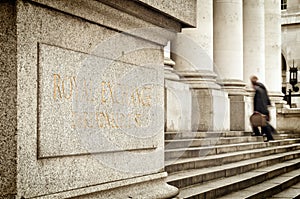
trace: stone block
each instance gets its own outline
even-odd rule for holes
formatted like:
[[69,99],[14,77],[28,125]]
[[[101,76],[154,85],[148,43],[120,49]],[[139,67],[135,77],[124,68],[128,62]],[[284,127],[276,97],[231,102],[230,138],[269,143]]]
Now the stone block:
[[[132,8],[124,6],[128,1],[123,1],[123,10],[117,5],[112,6],[100,1],[76,0],[72,1],[62,0],[45,1],[41,0],[21,1],[1,1],[0,6],[0,63],[3,67],[1,78],[0,94],[4,112],[1,117],[0,126],[2,133],[0,152],[4,157],[1,161],[0,197],[31,198],[68,198],[72,197],[91,198],[124,198],[138,195],[143,198],[169,198],[176,195],[179,190],[166,184],[166,175],[164,171],[164,84],[163,47],[175,33],[167,30],[180,31],[182,25],[190,24],[177,14],[178,18],[166,16],[166,11],[152,10],[146,13],[158,21],[147,21],[142,11],[152,6],[136,1]],[[130,11],[133,7],[140,13],[139,17]],[[161,21],[157,19],[166,19],[166,24]],[[180,5],[174,5],[170,7],[180,7]]]
[[166,100],[165,107],[165,127],[166,131],[190,131],[191,129],[191,94],[188,85],[180,82],[165,80],[165,102]]
[[247,96],[239,95],[241,96],[230,96],[230,130],[239,131],[252,131],[252,130],[249,119],[251,115],[253,112],[252,98]]
[[228,94],[224,91],[212,89],[193,89],[192,92],[192,130],[197,131],[214,131],[229,130],[229,110],[227,109],[229,106]]

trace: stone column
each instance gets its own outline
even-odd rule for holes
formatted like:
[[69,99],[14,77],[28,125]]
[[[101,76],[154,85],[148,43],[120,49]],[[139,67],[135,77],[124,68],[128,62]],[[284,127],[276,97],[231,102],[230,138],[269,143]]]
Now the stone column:
[[244,0],[243,3],[243,45],[243,55],[244,81],[250,83],[249,78],[251,75],[255,75],[259,77],[260,81],[265,82],[265,29],[264,22],[265,18],[264,13],[264,0]]
[[189,84],[192,92],[192,131],[223,130],[229,129],[228,114],[228,107],[229,105],[227,93],[222,91],[220,85],[218,85],[216,81],[217,75],[214,71],[213,62],[213,1],[199,0],[197,8],[197,27],[192,29],[186,29],[180,34],[177,37],[172,43],[172,58],[175,62],[175,68],[181,77],[181,80]]
[[281,2],[279,1],[265,1],[265,52],[266,82],[273,105],[270,109],[272,120],[271,119],[272,124],[276,127],[276,110],[274,106],[275,104],[279,106],[282,104],[281,81]]
[[247,130],[252,130],[250,125],[247,120],[253,112],[253,103],[254,91],[251,85],[249,78],[253,75],[258,76],[260,81],[265,82],[265,43],[264,14],[264,0],[253,0],[251,1],[247,0],[243,0],[243,70],[243,78],[247,85],[247,90],[249,94],[249,97],[247,97],[248,105],[247,103],[248,109],[246,113],[245,118],[246,124],[248,123],[246,127]]
[[164,49],[164,75],[165,81],[164,79],[165,93],[165,112],[164,110],[165,118],[165,131],[169,132],[176,131],[191,131],[191,93],[189,87],[189,85],[184,83],[180,81],[180,77],[174,69],[175,63],[170,56],[171,55],[170,42],[168,44]]
[[245,130],[249,119],[245,117],[247,110],[245,84],[243,81],[243,7],[242,0],[214,0],[214,21],[214,49],[213,54],[216,67],[220,74],[225,88],[229,92],[230,104],[230,130]]

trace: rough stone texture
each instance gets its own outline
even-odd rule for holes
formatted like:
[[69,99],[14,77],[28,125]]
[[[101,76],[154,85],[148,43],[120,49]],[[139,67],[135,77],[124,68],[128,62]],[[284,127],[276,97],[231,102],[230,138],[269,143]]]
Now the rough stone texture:
[[[112,181],[140,176],[161,171],[163,167],[163,134],[157,132],[153,137],[155,144],[155,148],[145,155],[132,152],[128,152],[96,154],[92,156],[61,157],[58,155],[74,155],[70,152],[77,152],[77,147],[85,139],[68,136],[68,118],[64,117],[61,124],[49,119],[45,116],[55,110],[60,111],[65,109],[61,107],[48,107],[44,105],[51,105],[50,93],[45,91],[50,83],[45,76],[46,69],[50,70],[48,74],[50,78],[54,73],[51,68],[67,66],[65,69],[59,69],[67,75],[77,68],[74,64],[79,56],[74,51],[85,53],[94,53],[98,56],[107,57],[101,50],[106,50],[101,45],[105,40],[115,36],[116,32],[108,29],[62,13],[42,8],[33,4],[20,2],[18,6],[20,16],[18,29],[19,35],[18,45],[19,49],[18,56],[20,60],[18,64],[19,74],[18,82],[20,86],[18,92],[19,112],[19,147],[19,177],[18,182],[20,187],[18,191],[20,196],[29,197],[60,192],[72,189],[81,188]],[[134,59],[126,60],[126,56],[121,58],[112,56],[111,59],[119,59],[113,61],[116,70],[127,65],[123,62],[130,60],[129,64],[140,66],[141,61],[150,61],[142,64],[155,64],[158,77],[157,85],[163,85],[163,66],[156,65],[163,62],[162,49],[158,55],[157,48],[152,53],[142,53]],[[49,129],[37,124],[51,122],[53,127],[58,124],[60,128],[65,128],[60,133],[66,131],[63,135],[55,134]],[[35,151],[42,145],[48,148],[44,156],[55,155],[55,158],[46,158],[36,161],[37,156],[43,156],[45,152]],[[127,54],[126,48],[119,43],[111,43],[111,50],[119,48],[117,52]],[[146,41],[131,38],[128,36],[122,39],[133,44],[130,48],[134,48],[134,42],[138,44]],[[46,47],[42,47],[41,43],[54,46],[60,46],[69,50],[63,51],[58,48],[51,50]],[[100,66],[105,63],[102,59],[94,61]],[[42,116],[37,119],[37,111],[41,111]],[[53,143],[65,146],[58,149]],[[38,42],[42,52],[38,55]],[[150,164],[140,165],[141,160]],[[41,85],[37,85],[37,76],[40,81]],[[164,124],[161,117],[159,124]],[[108,70],[107,77],[112,74]],[[55,154],[47,154],[52,150]],[[37,95],[43,95],[40,100]],[[62,111],[61,114],[70,114]],[[46,137],[44,133],[50,133]],[[88,130],[88,134],[93,133]],[[42,131],[37,132],[38,128]],[[98,68],[95,73],[99,72]]]
[[[135,198],[141,198],[139,199],[145,198],[158,199],[169,198],[173,196],[178,194],[178,189],[165,183],[165,181],[161,179],[159,179],[154,181],[150,181],[144,184],[136,184],[129,186],[124,186],[119,189],[118,190],[117,195],[115,191],[116,190],[111,189],[103,192],[99,194],[99,193],[85,195],[85,196],[76,197],[76,199],[114,199]],[[145,190],[145,186],[147,187]]]
[[[115,2],[113,5],[118,8],[113,8],[109,5],[104,4],[97,1],[81,0],[66,1],[56,0],[49,1],[47,0],[32,0],[35,2],[44,6],[48,6],[52,8],[57,9],[80,18],[83,18],[94,23],[119,31],[129,32],[128,33],[160,44],[163,43],[166,45],[166,38],[170,37],[169,30],[176,31],[180,31],[181,27],[180,23],[178,21],[174,22],[175,21],[165,20],[168,22],[159,26],[163,28],[158,28],[157,23],[161,23],[160,21],[165,19],[159,19],[155,13],[150,13],[147,18],[152,18],[156,20],[149,22],[137,17],[130,10],[131,6],[129,6],[129,12],[127,9],[128,5],[126,3],[128,2],[122,2],[120,6]],[[119,9],[122,9],[121,13]],[[117,4],[118,6],[114,5]]]
[[195,19],[196,13],[196,6],[197,0],[177,0],[173,1],[170,5],[170,1],[150,0],[137,0],[148,5],[149,5],[154,8],[162,11],[169,15],[170,15],[189,25],[191,25],[195,26],[196,24],[196,17]]
[[1,158],[0,156],[0,198],[13,198],[13,196],[16,192],[17,162],[16,158],[17,154],[17,82],[17,70],[16,65],[17,61],[16,56],[17,51],[16,46],[16,17],[15,6],[12,1],[0,1],[0,69],[1,70],[0,77],[0,149]]
[[[162,86],[154,86],[160,82],[158,63],[152,65],[144,64],[148,67],[142,67],[147,55],[154,57],[160,57],[160,48],[141,42],[136,42],[136,49],[140,49],[134,54],[140,57],[136,61],[131,54],[118,58],[125,62],[113,60],[112,53],[110,60],[94,55],[90,55],[40,43],[39,48],[39,97],[39,104],[38,139],[39,157],[79,154],[126,150],[153,149],[158,146],[156,132],[164,127],[159,120],[159,115],[155,115],[156,119],[152,118],[153,107],[161,107],[162,103],[159,99]],[[134,39],[124,38],[126,42],[134,43]],[[102,44],[96,48],[104,51]],[[109,57],[104,52],[98,55]],[[153,52],[145,53],[150,48]],[[145,128],[150,128],[154,135]],[[140,65],[130,64],[130,60],[136,64]],[[155,121],[158,124],[150,124]],[[145,72],[149,75],[144,76]]]
[[[164,173],[163,92],[164,84],[163,47],[174,34],[157,27],[162,27],[179,31],[183,22],[174,17],[166,16],[157,10],[147,13],[157,19],[167,19],[165,23],[161,21],[146,21],[134,14],[134,8],[121,10],[115,6],[110,6],[99,1],[75,0],[46,1],[42,0],[26,1],[18,0],[17,5],[1,3],[0,18],[1,22],[0,41],[2,53],[0,57],[2,74],[1,79],[1,101],[3,99],[4,113],[1,117],[1,149],[1,173],[0,196],[8,198],[7,194],[16,195],[16,198],[65,198],[88,194],[101,192],[111,189],[104,197],[119,198],[125,195],[113,195],[117,193],[157,198],[167,198],[176,195],[178,190],[165,184],[166,173]],[[77,95],[76,87],[82,83],[85,97],[92,97],[88,94],[91,90],[88,77],[94,80],[115,80],[111,86],[98,82],[95,87],[103,90],[97,90],[88,103],[80,104],[82,109],[89,113],[91,104],[109,110],[122,110],[124,103],[119,107],[112,106],[122,89],[115,89],[124,84],[128,93],[132,87],[135,94],[129,97],[135,103],[127,105],[128,111],[140,111],[145,118],[144,122],[138,122],[139,118],[135,117],[132,122],[141,125],[136,128],[124,128],[118,129],[112,119],[108,120],[105,127],[110,129],[106,131],[96,129],[90,130],[87,116],[83,116],[73,123],[70,109],[75,105],[68,101],[72,94]],[[99,144],[94,136],[104,134],[108,141],[120,145],[112,149]],[[153,86],[153,93],[147,94],[148,87],[137,94],[137,88],[146,88],[142,86]],[[80,82],[74,80],[81,75],[88,78]],[[74,126],[79,127],[80,132],[71,133]],[[102,99],[100,103],[94,102],[97,97]],[[140,6],[135,4],[136,8],[141,9],[146,5]],[[106,101],[110,101],[109,105],[104,107]],[[129,188],[118,189],[125,185]],[[146,190],[152,190],[149,196]],[[126,30],[126,34],[119,33]]]

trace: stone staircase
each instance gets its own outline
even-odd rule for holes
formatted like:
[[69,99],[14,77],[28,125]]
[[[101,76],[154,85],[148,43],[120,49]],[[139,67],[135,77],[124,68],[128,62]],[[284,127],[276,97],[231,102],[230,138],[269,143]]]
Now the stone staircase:
[[[294,196],[289,198],[295,198],[300,197],[300,189],[297,189],[297,185],[300,181],[300,134],[293,134],[281,133],[275,136],[276,141],[264,142],[262,137],[253,137],[250,132],[231,132],[165,132],[165,169],[169,174],[167,179],[168,183],[179,188],[180,192],[178,198],[206,199],[213,198],[234,198],[238,199],[243,198],[277,198],[285,191],[290,194],[295,192]],[[294,186],[293,188],[287,189]]]

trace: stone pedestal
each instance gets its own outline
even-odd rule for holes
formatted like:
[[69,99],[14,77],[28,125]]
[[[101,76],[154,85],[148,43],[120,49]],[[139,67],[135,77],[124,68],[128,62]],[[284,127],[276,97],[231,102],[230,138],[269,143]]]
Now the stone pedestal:
[[216,131],[229,130],[229,104],[228,93],[224,91],[221,87],[216,81],[216,74],[210,71],[198,71],[196,72],[182,72],[179,74],[183,77],[182,80],[190,85],[192,96],[192,127],[191,125],[193,131]]
[[282,107],[282,108],[278,110],[277,117],[277,127],[276,127],[278,131],[282,131],[295,132],[299,133],[300,131],[300,122],[299,124],[300,116],[300,109],[298,108],[293,108],[293,109],[286,107]]
[[167,175],[164,169],[164,71],[163,48],[171,38],[174,31],[180,31],[182,26],[194,25],[194,16],[184,13],[184,17],[180,17],[181,9],[195,4],[177,4],[173,1],[167,3],[172,5],[172,11],[159,6],[160,1],[147,2],[119,0],[114,1],[64,0],[49,0],[11,1],[0,2],[0,43],[2,51],[0,59],[4,75],[1,76],[0,92],[3,112],[0,122],[1,140],[1,165],[0,198],[101,198],[106,199],[143,198],[171,198],[177,195],[178,189],[165,183]]
[[227,91],[229,96],[230,102],[230,130],[237,131],[248,131],[252,129],[250,129],[249,116],[253,113],[253,109],[251,99],[252,98],[246,90],[245,87],[246,84],[242,81],[238,80],[223,80],[225,91]]
[[191,92],[188,84],[181,82],[169,80],[166,79],[165,82],[165,131],[169,132],[172,131],[191,131]]

